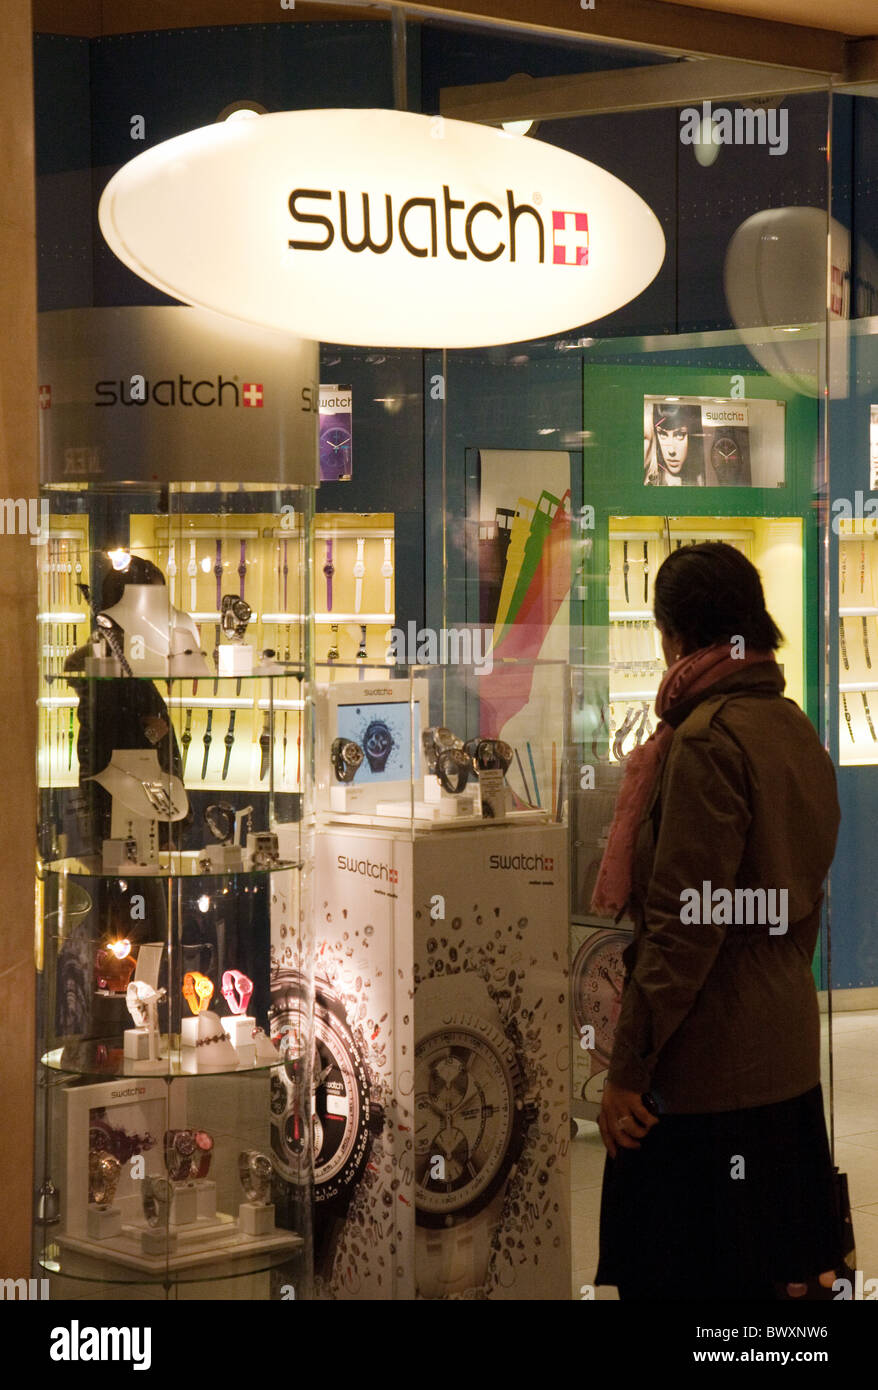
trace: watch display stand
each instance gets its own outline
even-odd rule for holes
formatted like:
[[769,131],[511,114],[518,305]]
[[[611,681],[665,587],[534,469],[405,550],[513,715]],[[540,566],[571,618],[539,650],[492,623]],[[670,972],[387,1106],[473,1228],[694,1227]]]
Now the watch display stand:
[[218,648],[218,674],[222,677],[250,676],[253,672],[254,666],[254,650],[251,644],[224,643]]
[[275,1228],[275,1206],[270,1203],[264,1203],[245,1202],[240,1205],[238,1218],[240,1230],[246,1235],[254,1237],[269,1235]]
[[197,1201],[197,1219],[212,1221],[216,1219],[217,1211],[217,1185],[215,1181],[208,1179],[196,1179],[193,1183]]
[[146,1228],[141,1233],[140,1241],[143,1254],[153,1258],[176,1253],[178,1246],[178,1237],[176,1233],[166,1229],[154,1229]]
[[122,1228],[122,1214],[120,1208],[114,1205],[106,1206],[98,1206],[90,1203],[87,1215],[87,1230],[89,1238],[96,1241],[105,1240],[118,1235]]
[[426,774],[423,781],[423,801],[429,807],[438,808],[441,816],[452,818],[460,816],[473,816],[475,808],[475,795],[468,789],[458,793],[449,793],[434,775]]
[[150,677],[176,675],[197,677],[211,674],[210,666],[200,649],[200,637],[197,626],[189,614],[169,605],[167,587],[148,584],[126,584],[120,601],[104,611],[107,618],[112,619],[124,633],[124,655],[137,676]]
[[256,1027],[255,1019],[247,1015],[232,1015],[222,1019],[222,1025],[230,1041],[237,1051],[240,1059],[242,1050],[251,1049],[255,1056],[254,1034]]
[[159,974],[164,947],[159,943],[143,943],[139,950],[133,978],[129,987],[143,985],[152,994],[152,998],[145,1006],[146,1024],[126,1029],[123,1035],[123,1055],[133,1071],[142,1074],[164,1072],[168,1063],[161,1055],[157,1011]]
[[[52,1279],[52,1297],[141,1298],[188,1296],[202,1298],[269,1298],[277,1269],[298,1286],[310,1278],[310,1255],[299,1232],[307,1226],[313,1182],[307,1153],[297,1162],[295,1190],[282,1207],[239,1218],[238,1153],[270,1150],[270,1100],[281,1058],[269,1038],[270,903],[283,892],[298,920],[310,921],[310,888],[302,892],[299,867],[310,863],[310,722],[305,645],[311,617],[306,556],[312,505],[311,489],[236,482],[232,485],[143,484],[49,487],[50,518],[63,510],[65,535],[48,546],[49,571],[42,578],[40,772],[41,1018],[37,1182],[58,1192],[56,1221],[35,1228],[35,1256]],[[227,1017],[219,985],[228,970],[251,982],[244,1015]],[[228,641],[220,621],[230,595],[239,625],[249,604],[248,642]],[[191,1163],[168,1164],[168,1134],[199,1135]],[[94,1173],[104,1172],[112,1205],[99,1205]],[[300,524],[287,532],[277,524],[294,506]],[[298,1034],[310,1056],[310,1022]],[[151,583],[127,582],[131,574],[149,574]],[[119,985],[116,956],[130,972]]]
[[172,1197],[170,1209],[170,1224],[177,1227],[190,1225],[198,1219],[198,1195],[194,1185],[187,1183],[172,1183]]
[[512,793],[505,781],[505,774],[498,768],[480,770],[478,777],[478,799],[482,817],[496,821],[505,820],[513,807]]
[[[567,830],[563,824],[502,824],[479,820],[477,824],[412,836],[411,827],[322,825],[315,844],[315,898],[323,905],[313,942],[316,1081],[314,1255],[318,1298],[371,1300],[458,1297],[497,1299],[568,1298],[570,1277],[568,997],[558,962],[566,959],[568,933]],[[296,1030],[295,979],[280,971],[275,986],[278,1012],[272,1027]],[[282,1114],[272,1135],[275,1153],[290,1144]]]
[[239,1059],[225,1029],[225,1022],[210,1010],[183,1020],[181,1026],[181,1046],[184,1050],[183,1064],[187,1070],[206,1071],[228,1070],[237,1066]]

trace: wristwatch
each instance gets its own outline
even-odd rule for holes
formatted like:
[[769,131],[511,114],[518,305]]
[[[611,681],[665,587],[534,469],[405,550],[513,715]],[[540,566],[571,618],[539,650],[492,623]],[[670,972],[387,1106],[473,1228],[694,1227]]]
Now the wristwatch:
[[330,625],[331,642],[326,655],[327,663],[339,659],[339,651],[337,643],[338,637],[338,624],[334,623]]
[[354,613],[360,613],[362,600],[362,585],[365,572],[364,555],[365,538],[361,537],[356,540],[357,551],[355,563],[353,567],[353,574],[355,578],[355,596]]
[[273,1172],[271,1158],[259,1150],[241,1151],[239,1158],[239,1178],[248,1202],[263,1205],[268,1204],[271,1194],[272,1172]]
[[121,1170],[121,1164],[115,1156],[102,1149],[90,1149],[89,1154],[89,1200],[102,1209],[112,1205]]
[[243,641],[246,629],[252,615],[252,610],[249,604],[241,597],[229,594],[222,596],[221,605],[221,620],[220,625],[223,632],[229,640],[238,642]]
[[246,574],[247,570],[246,553],[246,539],[240,539],[240,548],[239,563],[237,568],[240,584],[240,599],[244,600]]
[[372,720],[366,728],[363,740],[363,751],[368,762],[369,767],[372,772],[383,772],[394,744],[393,736],[389,727],[383,720]]
[[332,463],[335,471],[325,480],[332,481],[350,477],[351,439],[350,433],[344,428],[333,426],[324,431],[320,438],[320,443],[333,451]]
[[164,1137],[164,1161],[169,1180],[180,1183],[190,1178],[196,1149],[195,1135],[192,1129],[166,1130]]
[[187,565],[187,571],[190,581],[190,611],[197,611],[197,590],[198,568],[196,549],[196,540],[190,539],[190,546],[189,559]]
[[718,482],[722,485],[732,485],[739,482],[742,464],[741,453],[738,442],[732,435],[724,434],[718,434],[711,447],[711,460]]
[[344,783],[352,782],[365,757],[363,751],[357,743],[349,739],[336,738],[331,747],[331,760],[337,781]]
[[171,1187],[167,1178],[147,1176],[143,1180],[143,1187],[142,1198],[144,1216],[150,1228],[155,1229],[161,1226],[167,1226],[171,1195]]
[[206,778],[212,734],[213,708],[208,708],[206,729],[202,740],[204,749],[201,776],[202,781]]
[[391,583],[394,571],[391,555],[391,538],[384,538],[384,557],[381,569],[381,573],[384,579],[384,612],[388,615],[391,611]]
[[367,624],[360,624],[361,637],[356,654],[355,659],[363,661],[367,660],[367,649],[366,645],[367,637]]
[[463,746],[471,760],[473,770],[477,775],[480,770],[500,769],[505,775],[514,755],[512,747],[502,740],[474,738],[466,742]]
[[193,1014],[196,1015],[207,1010],[214,992],[214,986],[211,980],[200,972],[191,970],[184,975],[182,990],[184,996]]
[[214,1140],[205,1130],[194,1130],[195,1146],[192,1161],[190,1176],[193,1180],[202,1180],[207,1177],[210,1167],[214,1145]]
[[225,753],[221,777],[226,780],[229,768],[231,754],[234,743],[234,735],[236,716],[236,709],[230,711],[229,723],[224,738]]
[[[311,1099],[314,1188],[314,1265],[325,1279],[331,1276],[338,1237],[369,1162],[374,1140],[384,1126],[384,1109],[367,1065],[365,1045],[355,1022],[349,1020],[343,1004],[324,974],[314,980],[313,1038],[314,1046],[311,1074]],[[285,1064],[276,1070],[278,1081],[272,1096],[272,1146],[281,1175],[298,1186],[306,1180],[303,1111],[305,1107],[303,1042],[308,1030],[308,984],[296,971],[279,970],[273,978],[269,1029]]]
[[236,969],[224,971],[221,990],[232,1015],[244,1015],[253,992],[253,981],[242,972]]
[[150,1027],[150,1010],[165,996],[166,992],[164,988],[157,990],[143,980],[133,980],[127,985],[126,996],[126,1004],[129,1012],[134,1022],[137,1027]]
[[434,726],[422,731],[422,744],[427,771],[436,776],[445,790],[452,794],[459,794],[467,784],[472,768],[471,758],[461,740],[444,726]]
[[229,803],[219,802],[207,806],[204,811],[204,820],[214,838],[221,844],[231,844],[235,833],[235,824],[237,813],[236,808]]
[[[216,557],[213,569],[216,581],[216,605],[218,617],[220,613],[222,598],[223,563],[222,558],[222,539],[216,538]],[[215,670],[218,674],[219,664],[219,654],[221,626],[219,620],[215,626],[215,639],[214,660]],[[218,690],[218,675],[214,682],[214,696]]]
[[501,1222],[508,1183],[525,1146],[529,1130],[538,1115],[538,1102],[526,1094],[523,1066],[484,980],[472,970],[423,979],[416,987],[415,1004],[419,1035],[415,1047],[415,1157],[416,1271],[419,1294],[425,1298],[437,1298],[484,1286],[488,1275],[494,1239]]
[[270,731],[271,725],[271,714],[267,711],[264,715],[262,731],[260,735],[259,742],[261,752],[259,781],[263,780],[268,772],[271,752],[272,736]]
[[182,752],[182,766],[181,771],[183,776],[185,776],[186,765],[189,749],[192,739],[191,728],[193,711],[191,707],[186,709],[185,727],[181,738]]
[[327,539],[325,551],[325,561],[323,567],[323,571],[326,581],[326,603],[327,611],[331,613],[332,607],[332,581],[335,570],[333,562],[333,544],[332,539]]

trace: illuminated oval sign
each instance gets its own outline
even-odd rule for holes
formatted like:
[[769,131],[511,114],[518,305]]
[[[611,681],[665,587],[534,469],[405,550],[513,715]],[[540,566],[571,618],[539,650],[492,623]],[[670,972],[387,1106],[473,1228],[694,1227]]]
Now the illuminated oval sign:
[[166,141],[134,158],[109,181],[99,205],[100,228],[113,251],[138,275],[177,299],[246,321],[324,341],[381,346],[466,347],[524,340],[558,333],[608,314],[639,294],[655,277],[664,259],[664,236],[655,214],[633,190],[597,165],[546,143],[465,122],[384,110],[317,110],[269,114],[244,121],[219,123]]

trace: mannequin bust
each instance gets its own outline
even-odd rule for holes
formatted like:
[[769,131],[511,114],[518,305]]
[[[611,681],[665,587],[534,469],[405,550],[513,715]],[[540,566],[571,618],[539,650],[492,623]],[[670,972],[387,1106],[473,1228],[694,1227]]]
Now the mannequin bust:
[[164,575],[151,561],[122,552],[112,552],[113,568],[104,578],[101,595],[102,611],[123,630],[125,655],[135,676],[165,675],[170,674],[192,676],[209,675],[210,671],[206,658],[200,649],[200,635],[196,624],[189,614],[171,605]]

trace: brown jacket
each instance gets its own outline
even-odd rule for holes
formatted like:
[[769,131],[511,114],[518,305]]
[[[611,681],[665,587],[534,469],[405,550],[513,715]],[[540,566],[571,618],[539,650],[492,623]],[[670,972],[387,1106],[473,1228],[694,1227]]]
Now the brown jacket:
[[[840,816],[833,767],[810,722],[795,703],[782,697],[784,678],[774,663],[748,666],[673,712],[674,738],[640,830],[634,866],[634,938],[625,955],[628,972],[609,1073],[611,1082],[629,1089],[654,1092],[667,1112],[704,1113],[763,1105],[799,1096],[819,1082],[819,1015],[810,964],[818,936],[823,883],[833,857]],[[734,889],[767,889],[764,902]]]

